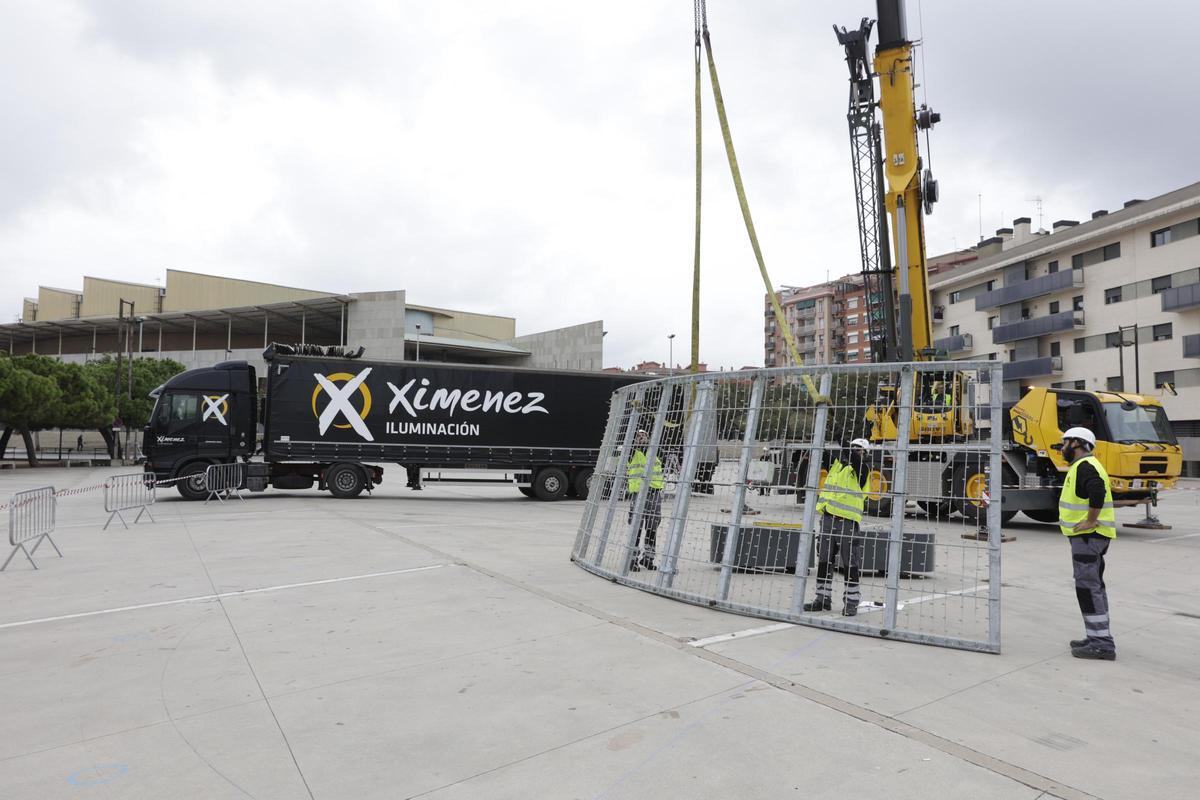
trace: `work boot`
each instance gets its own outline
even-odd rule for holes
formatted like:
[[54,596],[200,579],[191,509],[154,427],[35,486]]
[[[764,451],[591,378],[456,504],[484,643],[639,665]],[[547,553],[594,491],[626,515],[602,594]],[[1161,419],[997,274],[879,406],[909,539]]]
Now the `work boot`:
[[1088,645],[1090,640],[1086,638],[1082,639],[1072,640],[1068,643],[1071,650],[1082,648]]
[[842,616],[852,617],[857,615],[859,603],[856,601],[850,602],[846,602],[842,611]]
[[804,604],[803,610],[807,612],[824,611],[829,611],[832,607],[832,602],[831,597],[817,597],[814,601]]
[[1085,646],[1071,649],[1072,654],[1075,658],[1098,660],[1115,660],[1116,655],[1115,650],[1104,649],[1089,641]]
[[647,570],[651,571],[655,571],[658,569],[655,563],[655,555],[654,551],[648,549],[642,556],[639,561],[640,565]]

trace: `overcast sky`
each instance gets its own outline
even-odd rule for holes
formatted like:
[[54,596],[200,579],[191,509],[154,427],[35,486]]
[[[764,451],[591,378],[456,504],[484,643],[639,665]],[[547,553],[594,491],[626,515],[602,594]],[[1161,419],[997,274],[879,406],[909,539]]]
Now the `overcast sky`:
[[[11,322],[39,284],[79,289],[86,273],[154,284],[172,267],[339,292],[406,288],[410,302],[515,316],[521,334],[603,318],[606,366],[666,359],[668,333],[676,333],[675,360],[687,362],[693,211],[692,4],[623,0],[586,4],[557,0],[321,3],[309,1],[3,0],[0,4],[0,166],[0,312]],[[925,37],[922,97],[944,116],[932,137],[932,165],[943,195],[927,225],[931,253],[977,241],[981,193],[985,236],[1018,216],[1038,217],[1034,197],[1043,197],[1045,224],[1169,191],[1200,179],[1195,159],[1200,113],[1187,59],[1200,21],[1200,8],[1191,3],[909,0],[909,35]],[[768,268],[776,284],[805,284],[859,269],[845,114],[847,73],[830,25],[856,26],[874,2],[709,1],[709,23],[732,129]],[[762,363],[763,289],[734,199],[706,80],[702,358],[715,367]]]

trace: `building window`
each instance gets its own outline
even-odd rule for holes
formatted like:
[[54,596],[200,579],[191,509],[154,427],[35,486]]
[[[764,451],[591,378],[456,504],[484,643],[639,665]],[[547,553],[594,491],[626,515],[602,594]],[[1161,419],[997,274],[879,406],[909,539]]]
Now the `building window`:
[[1122,287],[1114,287],[1105,290],[1105,304],[1111,304],[1121,302],[1122,298]]
[[1116,242],[1103,247],[1102,256],[1102,261],[1112,260],[1120,257],[1121,253],[1120,243]]
[[1084,254],[1077,254],[1072,257],[1072,269],[1082,269],[1084,266]]
[[851,361],[857,361],[859,358],[859,350],[851,350],[847,352],[847,359]]
[[1153,341],[1159,341],[1170,340],[1173,334],[1172,323],[1156,324],[1152,328]]
[[1084,337],[1074,338],[1074,351],[1076,354],[1086,352],[1086,341]]
[[1122,391],[1124,390],[1122,377],[1118,376],[1111,376],[1107,378],[1106,387],[1109,391]]
[[1083,311],[1083,295],[1073,297],[1073,311]]
[[1057,273],[1059,270],[1059,263],[1057,260],[1049,261],[1048,268],[1048,273]]
[[1008,362],[1016,362],[1016,349],[1012,349],[1008,351]]
[[952,291],[949,296],[949,303],[954,304],[959,302],[961,298],[961,291]]
[[1154,382],[1155,388],[1162,388],[1165,383],[1171,383],[1173,386],[1175,382],[1175,375],[1173,369],[1172,371],[1156,372],[1154,374]]
[[1165,228],[1151,232],[1151,247],[1157,247],[1170,243],[1172,239],[1171,232],[1171,228]]
[[987,320],[987,326],[988,330],[992,330],[994,328],[998,318],[997,316],[989,316]]
[[858,308],[859,301],[857,297],[851,297],[847,299],[847,308],[852,309]]
[[960,325],[954,325],[950,327],[949,332],[951,336],[958,336],[960,331]]
[[1060,342],[1056,341],[1050,344],[1050,357],[1059,357],[1061,354],[1061,347]]
[[1078,380],[1074,382],[1074,389],[1079,390],[1084,390],[1086,387],[1086,382],[1083,380]]
[[1023,305],[1021,311],[1021,320],[1027,320],[1031,318],[1031,309],[1027,306]]
[[1105,341],[1106,347],[1113,348],[1121,346],[1122,339],[1120,331],[1105,333]]
[[854,326],[858,324],[858,315],[849,315],[846,319],[846,324]]
[[1054,301],[1049,304],[1049,314],[1055,314],[1059,313],[1060,309],[1060,305],[1059,301]]
[[848,334],[847,339],[848,344],[857,344],[859,340],[859,335],[856,331]]
[[986,291],[993,291],[995,287],[995,279],[986,282]]
[[1152,278],[1151,285],[1152,294],[1157,294],[1172,287],[1172,276],[1170,275],[1163,276]]

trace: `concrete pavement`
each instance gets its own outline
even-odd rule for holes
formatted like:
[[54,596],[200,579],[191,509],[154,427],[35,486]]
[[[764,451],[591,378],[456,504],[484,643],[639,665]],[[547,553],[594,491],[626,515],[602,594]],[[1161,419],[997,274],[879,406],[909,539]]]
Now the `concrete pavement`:
[[[1071,659],[1065,642],[1081,633],[1065,543],[1052,527],[1013,520],[1017,541],[1004,546],[1004,652],[998,657],[791,627],[696,647],[693,642],[769,624],[648,595],[586,574],[567,560],[583,504],[530,502],[509,488],[431,485],[421,494],[406,491],[396,469],[373,497],[343,502],[315,492],[274,492],[204,507],[164,490],[153,523],[99,532],[105,518],[97,491],[63,498],[59,506],[59,558],[43,547],[36,573],[18,556],[0,581],[0,798],[572,798],[849,796],[898,798],[1185,797],[1194,794],[1194,754],[1200,750],[1200,606],[1195,575],[1200,564],[1200,490],[1172,492],[1159,510],[1172,532],[1123,531],[1110,552],[1108,578],[1119,657],[1113,664]],[[86,487],[119,470],[77,469],[0,472],[0,496],[41,483]]]

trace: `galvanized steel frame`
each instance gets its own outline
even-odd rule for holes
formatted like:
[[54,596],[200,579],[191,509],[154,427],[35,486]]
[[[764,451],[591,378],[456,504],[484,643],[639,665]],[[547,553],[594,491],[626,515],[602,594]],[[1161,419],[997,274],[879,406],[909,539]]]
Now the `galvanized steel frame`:
[[[35,570],[39,568],[32,557],[43,541],[48,541],[60,558],[64,556],[50,535],[55,530],[57,498],[53,486],[46,486],[14,493],[9,502],[9,543],[13,548],[8,557],[0,567],[0,571],[4,571],[18,551],[22,552]],[[35,541],[31,550],[25,546],[29,541]]]

